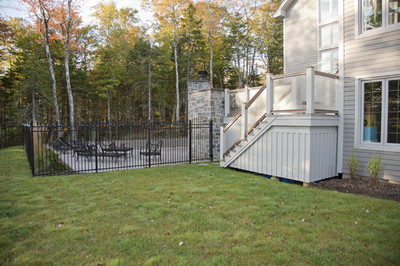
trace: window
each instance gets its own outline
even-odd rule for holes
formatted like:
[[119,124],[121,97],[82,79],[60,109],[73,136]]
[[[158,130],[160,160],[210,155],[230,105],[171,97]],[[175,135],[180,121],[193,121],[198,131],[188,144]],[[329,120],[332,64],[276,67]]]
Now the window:
[[391,24],[395,24],[400,22],[400,0],[390,0],[389,3],[389,25]]
[[320,71],[327,73],[336,74],[338,71],[338,50],[337,48],[335,49],[325,50],[320,52],[320,65],[319,67]]
[[319,9],[320,9],[319,28],[319,70],[326,73],[337,74],[339,69],[338,60],[339,31],[338,12],[338,0],[320,0]]
[[320,3],[320,21],[321,23],[325,23],[329,21],[338,17],[338,1],[336,0],[321,0]]
[[386,28],[392,25],[400,22],[400,16],[399,18],[400,11],[399,7],[400,3],[400,0],[361,0],[361,13],[360,11],[361,19],[361,31],[364,32],[375,29],[380,28]]
[[363,97],[362,108],[362,143],[371,143],[385,145],[400,144],[400,78],[395,78],[393,79],[387,79],[368,81],[364,81],[362,84],[362,93]]
[[338,42],[339,32],[339,24],[337,23],[330,23],[332,24],[325,25],[320,27],[320,47],[326,47],[333,46],[331,45],[337,46]]

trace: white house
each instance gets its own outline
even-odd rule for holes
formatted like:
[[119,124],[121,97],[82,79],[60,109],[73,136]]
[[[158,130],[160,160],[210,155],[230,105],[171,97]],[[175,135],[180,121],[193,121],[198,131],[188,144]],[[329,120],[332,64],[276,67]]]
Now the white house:
[[230,109],[229,102],[239,107],[240,111],[233,119],[225,118],[227,126],[221,129],[221,165],[300,181],[307,183],[335,176],[340,173],[349,174],[347,164],[353,148],[362,168],[358,175],[368,176],[365,168],[372,155],[381,155],[384,165],[382,178],[395,182],[400,182],[400,0],[284,0],[274,15],[276,19],[283,21],[284,27],[284,76],[267,76],[267,85],[253,93],[248,90],[242,91],[226,92],[226,109]]

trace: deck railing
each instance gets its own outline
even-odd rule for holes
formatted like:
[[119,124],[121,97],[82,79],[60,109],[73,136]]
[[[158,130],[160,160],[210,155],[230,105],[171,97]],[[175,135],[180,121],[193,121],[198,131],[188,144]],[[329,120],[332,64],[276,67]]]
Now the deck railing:
[[[225,105],[225,114],[227,117],[232,109],[232,96],[235,100],[235,104],[241,103],[241,109],[227,125],[221,128],[221,159],[231,151],[241,141],[246,139],[248,134],[269,115],[306,114],[329,114],[337,115],[338,113],[336,106],[336,91],[338,76],[314,70],[314,67],[308,67],[305,72],[274,76],[270,74],[267,75],[266,85],[252,89],[246,87],[244,91],[240,90],[228,91],[225,92],[225,103],[230,103]],[[254,92],[252,97],[250,97],[250,91]],[[245,100],[238,100],[241,96]]]

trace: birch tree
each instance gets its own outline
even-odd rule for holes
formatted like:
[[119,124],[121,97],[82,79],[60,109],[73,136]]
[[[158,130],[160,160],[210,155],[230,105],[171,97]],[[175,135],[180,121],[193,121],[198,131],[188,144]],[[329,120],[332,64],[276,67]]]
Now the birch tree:
[[[28,4],[30,13],[34,15],[38,27],[38,31],[41,33],[45,49],[48,66],[52,82],[52,92],[55,111],[56,124],[60,126],[60,115],[58,102],[57,95],[57,84],[53,66],[53,62],[50,50],[50,33],[49,29],[50,27],[49,23],[52,18],[51,16],[52,12],[50,11],[55,7],[51,5],[54,4],[52,1],[44,0],[21,0],[25,3]],[[60,136],[60,132],[58,129],[58,136]]]
[[[71,136],[73,140],[76,140],[75,123],[74,118],[75,114],[74,101],[71,86],[70,76],[69,63],[69,54],[70,36],[72,27],[73,19],[71,11],[72,0],[67,0],[67,10],[65,16],[63,13],[63,17],[61,25],[62,30],[62,34],[64,38],[64,58],[65,74],[67,91],[69,104],[70,114]],[[64,11],[64,2],[62,6],[62,11]]]

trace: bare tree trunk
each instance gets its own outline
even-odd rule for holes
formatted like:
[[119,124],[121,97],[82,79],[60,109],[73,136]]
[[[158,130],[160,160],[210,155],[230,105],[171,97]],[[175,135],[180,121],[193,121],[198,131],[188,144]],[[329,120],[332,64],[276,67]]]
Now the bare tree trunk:
[[149,54],[148,71],[148,120],[150,123],[151,119],[151,52],[152,46],[151,48],[151,43],[150,41]]
[[65,65],[65,69],[66,81],[68,97],[70,113],[71,134],[72,140],[76,140],[75,124],[74,117],[75,113],[74,108],[74,101],[71,86],[69,68],[69,48],[70,34],[70,30],[72,22],[71,11],[71,4],[72,0],[68,0],[68,11],[67,9],[68,16],[66,24],[66,30],[65,51],[64,57]]
[[54,70],[52,62],[52,59],[49,46],[49,28],[48,23],[50,18],[49,17],[48,11],[44,5],[43,5],[42,1],[38,0],[40,11],[41,14],[43,18],[38,18],[44,23],[45,31],[43,34],[43,36],[45,47],[46,56],[52,81],[52,90],[53,98],[55,109],[56,120],[58,137],[62,136],[61,135],[59,125],[60,127],[60,114],[57,96],[56,81]]
[[32,93],[32,121],[35,122],[36,120],[36,104],[35,95],[35,91],[33,88]]
[[211,86],[213,83],[213,53],[212,36],[213,32],[212,25],[212,12],[210,4],[210,0],[208,0],[207,3],[208,3],[209,19],[209,24],[210,22],[209,28],[209,32],[208,37],[209,41],[210,53],[210,80]]
[[[241,61],[240,54],[240,50],[241,49],[237,48],[237,59],[238,75],[238,88],[241,88],[242,86],[242,79],[240,69],[240,59]],[[238,46],[236,47],[239,47],[239,44],[237,44]]]
[[111,120],[111,88],[108,92],[107,107],[107,115],[109,130],[109,139],[111,142],[112,137]]
[[173,38],[174,54],[175,64],[176,84],[176,107],[175,120],[178,121],[179,121],[180,110],[180,106],[179,87],[179,79],[178,62],[177,47],[176,32],[177,30],[175,10],[174,0],[172,0],[173,20]]

